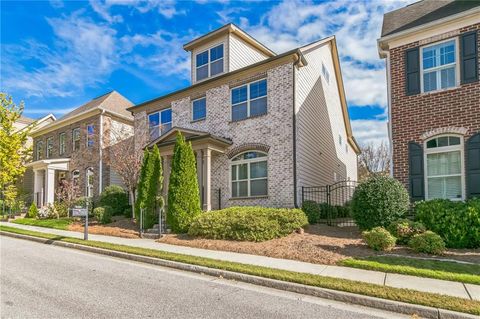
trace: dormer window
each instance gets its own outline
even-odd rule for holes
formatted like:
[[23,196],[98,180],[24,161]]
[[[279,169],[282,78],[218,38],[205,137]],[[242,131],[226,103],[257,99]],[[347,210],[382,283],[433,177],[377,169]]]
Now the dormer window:
[[225,45],[221,44],[200,53],[196,55],[196,81],[200,81],[207,78],[220,74],[224,72],[224,46]]

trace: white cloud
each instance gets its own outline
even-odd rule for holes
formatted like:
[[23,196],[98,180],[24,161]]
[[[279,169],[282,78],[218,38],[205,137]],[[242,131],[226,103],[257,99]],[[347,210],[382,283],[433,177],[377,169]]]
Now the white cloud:
[[373,144],[378,145],[384,142],[388,144],[388,128],[386,120],[353,120],[351,121],[353,132],[353,134],[360,145]]
[[90,4],[93,10],[109,23],[122,22],[123,18],[119,15],[112,15],[110,12],[112,7],[117,6],[126,6],[134,8],[141,13],[145,13],[150,11],[155,10],[165,18],[170,19],[177,15],[183,15],[187,13],[183,10],[177,10],[176,1],[172,0],[90,0]]
[[103,2],[96,0],[90,0],[89,3],[93,10],[101,17],[109,23],[119,23],[123,22],[123,20],[122,16],[118,15],[111,15],[109,11],[110,11],[110,5],[106,4]]

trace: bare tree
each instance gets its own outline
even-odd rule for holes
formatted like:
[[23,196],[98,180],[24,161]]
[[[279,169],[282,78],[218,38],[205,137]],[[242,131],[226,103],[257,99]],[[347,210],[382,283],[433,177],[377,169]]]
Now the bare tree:
[[358,158],[359,179],[360,181],[364,180],[373,175],[388,175],[390,170],[390,154],[388,144],[382,141],[381,145],[375,145],[372,143],[366,145],[361,148],[361,153]]
[[71,180],[64,180],[60,181],[60,185],[56,190],[56,195],[58,199],[59,200],[66,204],[67,207],[70,208],[72,207],[79,195],[79,188],[75,181],[70,179]]

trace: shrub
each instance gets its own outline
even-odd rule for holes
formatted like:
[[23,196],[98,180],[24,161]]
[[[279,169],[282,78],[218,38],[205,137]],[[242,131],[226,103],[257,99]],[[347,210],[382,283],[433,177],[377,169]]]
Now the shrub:
[[369,231],[364,231],[362,234],[365,241],[369,247],[375,250],[380,251],[388,251],[392,250],[395,246],[396,238],[389,233],[385,228],[381,227],[376,227]]
[[411,237],[418,234],[424,233],[426,230],[425,226],[420,222],[415,222],[408,219],[398,219],[389,225],[388,229],[391,234],[396,237],[399,244],[407,244]]
[[201,213],[192,223],[189,229],[188,235],[214,239],[225,239],[245,241],[264,241],[285,236],[302,227],[308,224],[307,217],[304,212],[298,209],[284,209],[257,207],[231,207],[226,209]]
[[390,177],[380,176],[374,176],[359,185],[354,192],[351,204],[352,208],[352,215],[359,228],[363,230],[367,230],[377,226],[387,227],[392,222],[405,214],[409,208],[409,196],[403,185],[398,181]]
[[87,202],[88,204],[88,211],[90,215],[92,214],[94,207],[94,202],[92,198],[90,197],[79,197],[74,203],[74,207],[78,206],[84,208],[86,208]]
[[480,248],[480,198],[469,200],[465,202],[459,201],[453,201],[441,199],[419,202],[415,206],[415,211],[416,219],[420,221],[430,230],[440,235],[445,242],[446,247],[457,248]]
[[180,233],[187,232],[192,222],[201,212],[199,193],[196,168],[196,160],[190,143],[186,143],[182,135],[178,132],[173,154],[168,193],[168,201],[167,222],[171,227],[174,232]]
[[30,218],[37,218],[38,214],[38,209],[35,203],[33,202],[32,202],[27,213],[27,217]]
[[413,236],[411,240],[409,241],[409,245],[414,251],[424,253],[439,255],[443,254],[445,247],[445,243],[441,237],[437,234],[431,231],[427,231],[423,233]]
[[50,203],[45,206],[41,207],[38,211],[38,218],[43,219],[50,219],[57,218],[58,220],[59,216],[58,213],[55,207],[55,206]]
[[109,206],[100,206],[102,207],[97,207],[93,210],[93,214],[99,223],[103,224],[107,224],[112,222],[112,213],[113,209]]
[[68,217],[68,208],[66,204],[65,203],[56,201],[55,203],[54,201],[54,206],[60,218],[61,217]]
[[121,215],[124,211],[124,210],[128,205],[128,196],[126,191],[121,187],[117,185],[110,185],[104,189],[99,198],[98,205],[101,206],[110,206],[114,215]]
[[308,224],[313,224],[317,223],[320,217],[320,206],[314,201],[307,200],[302,203],[302,210],[306,215],[308,219]]
[[124,210],[123,213],[124,217],[129,218],[133,217],[132,216],[132,208],[131,206],[127,206]]

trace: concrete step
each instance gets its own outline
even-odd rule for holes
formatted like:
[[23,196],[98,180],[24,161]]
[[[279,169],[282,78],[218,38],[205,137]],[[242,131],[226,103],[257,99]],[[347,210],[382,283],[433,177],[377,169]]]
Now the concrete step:
[[142,238],[151,239],[158,239],[159,237],[158,231],[157,233],[144,233],[142,236]]

